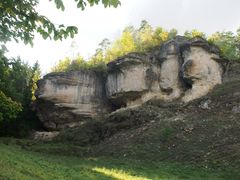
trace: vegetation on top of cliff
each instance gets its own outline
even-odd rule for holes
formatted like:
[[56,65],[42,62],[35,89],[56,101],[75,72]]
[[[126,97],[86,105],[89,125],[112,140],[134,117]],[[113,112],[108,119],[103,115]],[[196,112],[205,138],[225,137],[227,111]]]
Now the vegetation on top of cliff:
[[[132,26],[127,26],[122,32],[120,37],[111,42],[107,39],[104,39],[99,45],[94,55],[90,59],[86,60],[79,55],[75,58],[71,58],[67,57],[64,59],[59,61],[50,71],[57,72],[64,72],[74,70],[78,70],[82,68],[87,68],[89,69],[98,67],[104,67],[107,63],[127,54],[131,52],[136,52],[143,53],[149,51],[155,47],[160,45],[164,42],[168,40],[173,39],[178,33],[176,29],[167,30],[161,27],[157,27],[153,28],[147,21],[143,20],[139,28],[136,28]],[[217,32],[212,34],[208,36],[203,32],[202,32],[195,29],[190,31],[185,31],[184,36],[189,39],[196,37],[201,37],[208,40],[209,43],[214,44],[219,48],[222,56],[226,59],[233,61],[240,61],[240,29],[237,30],[236,33],[229,31]]]

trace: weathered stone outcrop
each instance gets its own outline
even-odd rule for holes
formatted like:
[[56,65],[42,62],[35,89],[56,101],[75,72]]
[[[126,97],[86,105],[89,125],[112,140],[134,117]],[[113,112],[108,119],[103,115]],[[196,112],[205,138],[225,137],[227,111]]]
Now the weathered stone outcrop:
[[148,101],[156,100],[162,103],[172,101],[188,102],[205,95],[218,84],[221,84],[223,69],[220,63],[220,57],[218,48],[210,44],[202,38],[196,38],[189,40],[183,37],[175,37],[177,38],[164,43],[147,54],[131,53],[116,60],[109,63],[106,78],[105,78],[93,71],[83,71],[64,73],[54,73],[46,75],[38,84],[37,99],[37,108],[38,114],[41,120],[48,129],[61,129],[67,126],[75,126],[94,116],[104,114],[123,107],[131,107],[138,106]]
[[36,92],[37,101],[36,108],[38,115],[40,119],[43,123],[46,128],[50,130],[57,130],[78,125],[84,122],[84,120],[88,119],[94,116],[109,112],[109,107],[107,99],[106,101],[104,82],[102,76],[95,72],[86,70],[73,72],[63,73],[53,73],[46,75],[43,79],[38,82],[38,89]]
[[208,42],[201,38],[195,38],[191,40],[188,40],[183,37],[177,37],[176,39],[166,42],[160,47],[149,53],[144,55],[130,54],[120,58],[108,64],[108,69],[109,69],[106,86],[107,95],[113,104],[117,104],[119,107],[124,106],[133,106],[140,105],[143,103],[152,99],[156,100],[167,101],[180,100],[184,102],[187,102],[205,95],[218,84],[221,84],[222,80],[222,68],[218,61],[220,59],[218,47],[208,44]]
[[192,87],[187,90],[182,98],[183,102],[188,102],[192,100],[200,97],[205,95],[210,91],[218,84],[221,84],[222,80],[222,75],[223,71],[221,66],[215,61],[220,58],[218,54],[214,52],[208,51],[210,49],[205,49],[198,45],[202,45],[197,43],[189,46],[189,49],[183,51],[183,59],[184,61],[182,67],[182,74],[184,81],[190,85]]
[[120,58],[108,64],[108,74],[106,84],[107,97],[110,99],[113,104],[119,107],[133,106],[136,105],[141,104],[145,101],[147,101],[143,99],[150,99],[146,96],[149,96],[149,91],[154,91],[158,92],[160,90],[158,84],[159,71],[159,67],[152,65],[148,55],[143,55],[132,53]]

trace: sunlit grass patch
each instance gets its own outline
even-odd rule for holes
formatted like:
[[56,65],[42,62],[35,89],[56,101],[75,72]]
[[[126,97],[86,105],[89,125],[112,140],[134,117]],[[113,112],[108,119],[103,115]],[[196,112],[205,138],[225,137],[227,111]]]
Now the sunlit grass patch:
[[103,167],[103,168],[96,167],[91,170],[93,170],[100,173],[110,176],[119,180],[151,180],[148,178],[136,175],[131,175],[128,173],[124,171],[120,170],[112,169],[108,169]]

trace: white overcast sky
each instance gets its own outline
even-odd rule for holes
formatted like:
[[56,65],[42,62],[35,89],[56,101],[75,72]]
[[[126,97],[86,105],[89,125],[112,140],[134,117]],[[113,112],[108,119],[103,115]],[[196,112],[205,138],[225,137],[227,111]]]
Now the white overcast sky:
[[[106,9],[101,6],[89,7],[83,11],[77,9],[74,0],[64,0],[66,8],[64,12],[56,9],[54,3],[47,0],[40,0],[38,11],[57,24],[73,25],[79,27],[79,34],[73,39],[69,38],[69,39],[57,42],[48,40],[44,40],[37,36],[34,41],[34,48],[29,45],[26,46],[21,43],[18,44],[14,42],[7,44],[8,51],[7,56],[11,57],[15,57],[19,56],[23,59],[31,64],[38,60],[44,73],[46,73],[59,59],[79,53],[86,58],[90,57],[94,52],[101,40],[105,38],[112,39],[117,38],[122,30],[128,25],[139,26],[141,20],[146,20],[153,26],[160,26],[167,29],[175,28],[181,33],[186,30],[197,29],[205,32],[208,34],[218,31],[228,30],[235,31],[240,25],[240,0],[121,0],[122,5],[117,8],[108,8]],[[75,42],[75,48],[71,48],[72,42]]]

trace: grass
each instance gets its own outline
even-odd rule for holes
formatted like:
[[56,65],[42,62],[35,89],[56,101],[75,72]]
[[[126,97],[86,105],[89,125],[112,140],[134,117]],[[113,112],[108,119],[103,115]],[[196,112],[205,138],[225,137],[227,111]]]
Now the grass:
[[26,151],[17,145],[0,143],[0,179],[82,179],[86,180],[91,179],[124,179],[128,180],[165,179],[226,179],[237,179],[236,174],[232,173],[231,174],[224,171],[220,171],[184,165],[173,163],[155,162],[114,158],[108,157],[90,158],[92,157],[85,158],[79,157],[54,155],[32,152]]

